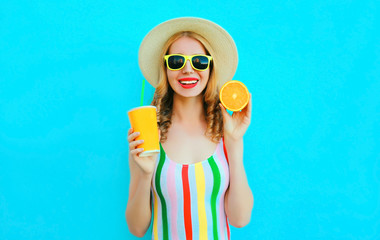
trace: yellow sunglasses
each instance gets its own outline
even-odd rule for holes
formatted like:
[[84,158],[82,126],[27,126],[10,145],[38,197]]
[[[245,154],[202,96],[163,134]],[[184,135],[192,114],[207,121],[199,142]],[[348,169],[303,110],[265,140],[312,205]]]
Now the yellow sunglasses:
[[188,59],[190,61],[192,68],[198,71],[204,71],[208,69],[209,68],[212,57],[207,55],[194,55],[188,56],[190,55],[175,54],[171,54],[169,55],[165,55],[164,58],[166,62],[166,64],[169,69],[174,71],[182,69],[185,65]]

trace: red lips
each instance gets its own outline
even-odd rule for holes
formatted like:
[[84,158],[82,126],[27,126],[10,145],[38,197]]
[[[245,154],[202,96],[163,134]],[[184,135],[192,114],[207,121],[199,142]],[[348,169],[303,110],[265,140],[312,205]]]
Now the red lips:
[[199,81],[197,78],[182,78],[178,80],[180,85],[184,88],[188,89],[191,88],[195,87]]

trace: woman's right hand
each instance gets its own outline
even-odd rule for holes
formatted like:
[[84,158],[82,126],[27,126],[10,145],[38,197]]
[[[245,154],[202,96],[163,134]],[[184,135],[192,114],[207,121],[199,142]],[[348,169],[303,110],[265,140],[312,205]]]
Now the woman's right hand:
[[132,128],[130,128],[128,132],[128,137],[127,137],[129,144],[130,153],[129,155],[133,162],[138,166],[141,171],[142,174],[146,176],[152,176],[155,168],[158,153],[151,156],[141,157],[139,157],[139,154],[145,150],[141,148],[137,148],[137,146],[141,144],[145,140],[136,140],[136,138],[141,134],[138,132],[134,132]]

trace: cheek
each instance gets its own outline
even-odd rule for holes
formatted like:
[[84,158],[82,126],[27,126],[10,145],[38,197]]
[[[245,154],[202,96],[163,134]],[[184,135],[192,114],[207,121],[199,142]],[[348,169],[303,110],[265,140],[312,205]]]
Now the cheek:
[[207,71],[200,72],[200,75],[203,80],[207,82],[208,82],[210,75],[210,71],[209,70],[205,70]]
[[169,71],[167,68],[166,72],[168,80],[171,81],[169,80],[173,78],[172,75],[172,71]]
[[166,70],[168,81],[170,85],[175,81],[177,73],[174,71]]

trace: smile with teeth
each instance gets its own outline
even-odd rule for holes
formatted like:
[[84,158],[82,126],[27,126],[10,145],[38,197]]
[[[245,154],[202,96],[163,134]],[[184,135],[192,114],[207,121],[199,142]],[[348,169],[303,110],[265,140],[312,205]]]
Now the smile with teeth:
[[191,81],[180,80],[179,82],[184,85],[189,85],[194,84],[198,82],[198,80],[189,80]]

